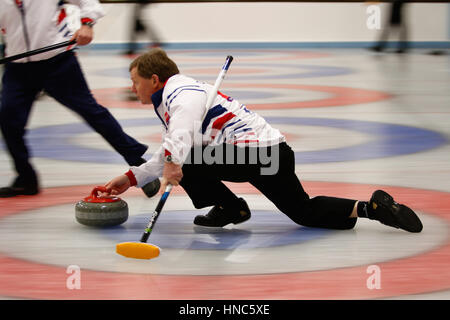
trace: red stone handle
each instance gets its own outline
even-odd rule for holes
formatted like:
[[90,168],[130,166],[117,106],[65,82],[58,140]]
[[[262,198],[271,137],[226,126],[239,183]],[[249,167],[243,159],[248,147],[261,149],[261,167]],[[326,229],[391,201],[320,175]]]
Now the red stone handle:
[[103,186],[98,186],[94,187],[94,188],[91,193],[91,197],[94,199],[98,199],[98,192],[107,192],[107,188]]
[[98,197],[98,193],[101,192],[107,192],[107,188],[103,186],[98,186],[94,187],[90,195],[84,199],[85,202],[102,203],[108,203],[120,201],[121,199],[117,197],[112,197],[104,198]]

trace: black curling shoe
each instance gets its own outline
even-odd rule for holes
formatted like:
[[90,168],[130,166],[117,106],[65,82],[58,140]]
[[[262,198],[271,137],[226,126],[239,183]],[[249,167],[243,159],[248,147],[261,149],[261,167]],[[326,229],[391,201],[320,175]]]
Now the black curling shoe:
[[9,186],[0,188],[0,198],[6,198],[24,195],[36,195],[40,192],[38,180],[36,174],[33,172],[31,172],[26,175],[18,176],[14,179],[13,183]]
[[378,190],[373,193],[369,203],[369,210],[371,210],[371,219],[375,219],[384,224],[395,228],[399,228],[407,231],[417,233],[422,231],[423,226],[419,218],[415,213],[415,212],[405,205],[395,202],[392,196],[382,190]]
[[239,198],[240,205],[239,209],[230,210],[219,206],[215,206],[205,215],[197,215],[194,220],[194,224],[201,226],[208,227],[223,227],[231,223],[236,224],[242,223],[250,219],[251,215],[250,209],[244,199]]
[[12,186],[8,187],[4,187],[0,188],[0,198],[6,198],[18,196],[23,195],[36,195],[39,193],[39,189],[37,186],[17,187]]

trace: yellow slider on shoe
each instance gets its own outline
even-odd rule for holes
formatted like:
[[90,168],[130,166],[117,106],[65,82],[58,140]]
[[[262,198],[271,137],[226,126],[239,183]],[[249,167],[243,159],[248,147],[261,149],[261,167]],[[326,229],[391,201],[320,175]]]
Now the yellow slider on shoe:
[[145,243],[133,242],[124,242],[116,245],[116,252],[121,255],[129,258],[142,259],[151,259],[159,256],[160,252],[160,248],[154,245]]

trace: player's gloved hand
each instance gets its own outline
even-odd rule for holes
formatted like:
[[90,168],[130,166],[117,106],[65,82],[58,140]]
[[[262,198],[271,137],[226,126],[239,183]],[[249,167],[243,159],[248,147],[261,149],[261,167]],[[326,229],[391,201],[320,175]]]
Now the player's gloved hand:
[[161,184],[159,192],[163,194],[165,190],[167,185],[170,184],[174,186],[177,186],[181,180],[183,176],[181,166],[172,162],[167,162],[164,164],[163,175],[161,179]]
[[112,196],[118,195],[124,192],[130,188],[131,184],[129,179],[128,176],[124,175],[119,175],[121,176],[116,177],[106,184],[105,183],[106,191],[106,195],[114,195]]
[[81,46],[89,44],[93,39],[93,28],[86,25],[82,25],[75,33],[72,37],[71,40],[76,40],[78,45],[82,45]]

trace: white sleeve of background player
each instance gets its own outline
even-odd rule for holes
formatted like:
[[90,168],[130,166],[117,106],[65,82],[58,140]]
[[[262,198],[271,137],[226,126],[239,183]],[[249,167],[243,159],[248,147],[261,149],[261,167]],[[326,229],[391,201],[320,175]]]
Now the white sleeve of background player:
[[98,0],[68,0],[68,2],[78,6],[79,8],[80,6],[80,17],[83,18],[89,18],[93,20],[94,21],[96,21],[104,16],[105,14],[103,7],[101,5]]
[[197,146],[197,144],[201,143],[201,125],[202,117],[205,111],[207,95],[205,91],[189,90],[184,90],[177,95],[174,99],[170,101],[169,108],[170,119],[167,133],[162,144],[165,150],[169,151],[172,157],[172,161],[177,164],[182,165],[187,157],[194,144],[194,138]]
[[2,38],[1,34],[6,31],[2,23],[4,11],[5,11],[7,10],[3,9],[3,5],[0,0],[0,43],[0,44],[4,43],[1,41],[2,40],[1,36]]
[[137,183],[136,187],[142,187],[148,183],[162,176],[163,169],[164,165],[164,149],[161,145],[156,152],[152,156],[149,161],[137,167],[131,167],[130,170],[133,173]]

